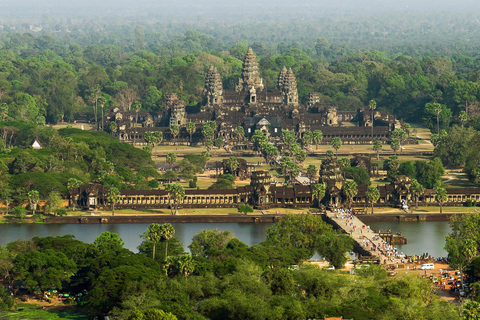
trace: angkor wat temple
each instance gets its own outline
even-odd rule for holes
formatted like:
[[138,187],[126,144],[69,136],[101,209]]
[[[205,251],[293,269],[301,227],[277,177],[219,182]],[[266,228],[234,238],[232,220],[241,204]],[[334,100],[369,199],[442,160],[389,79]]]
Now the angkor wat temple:
[[[216,67],[211,66],[206,75],[203,93],[205,101],[198,106],[189,107],[173,93],[168,95],[164,112],[148,112],[122,111],[117,108],[112,109],[106,116],[106,124],[113,121],[117,123],[117,131],[113,133],[122,141],[142,141],[144,133],[148,131],[163,131],[165,141],[171,140],[170,126],[176,123],[181,129],[177,141],[187,143],[190,137],[186,129],[187,123],[193,122],[197,129],[192,138],[195,143],[203,140],[201,132],[202,123],[213,120],[217,125],[217,136],[228,140],[235,139],[235,127],[243,126],[247,138],[259,129],[272,138],[280,136],[282,129],[293,130],[301,140],[304,132],[320,129],[323,133],[324,141],[328,142],[334,137],[340,137],[344,143],[360,144],[372,142],[372,115],[368,106],[351,111],[341,111],[334,107],[320,103],[320,93],[311,92],[306,106],[300,103],[295,76],[291,68],[283,68],[278,77],[277,89],[267,89],[264,85],[255,55],[250,47],[245,57],[241,75],[234,90],[223,89],[222,78]],[[373,140],[389,141],[390,131],[402,126],[401,122],[384,111],[374,110],[374,121]]]
[[[218,208],[237,207],[242,204],[248,204],[259,210],[271,208],[303,207],[307,208],[318,204],[313,193],[313,185],[295,184],[291,186],[279,185],[273,182],[270,174],[266,171],[251,171],[251,181],[249,185],[237,187],[233,189],[186,189],[184,197],[178,203],[180,208]],[[120,209],[165,209],[171,207],[175,204],[166,190],[121,190],[119,200],[114,207]],[[348,204],[343,188],[345,179],[341,172],[339,160],[332,158],[322,162],[319,183],[325,184],[326,192],[321,202],[324,206],[340,206]],[[107,199],[107,193],[109,188],[99,184],[89,184],[70,189],[70,206],[85,209],[103,209],[110,208],[111,204]],[[408,176],[399,176],[390,183],[377,186],[380,196],[374,206],[399,206],[402,200],[407,200],[409,204],[413,204],[415,199],[411,191],[411,182]],[[447,200],[444,206],[463,206],[467,200],[480,201],[480,188],[447,188]],[[366,193],[368,187],[364,185],[359,185],[357,194],[352,199],[353,206],[359,208],[366,208],[370,205],[367,200]],[[424,193],[418,199],[421,205],[437,205],[434,189],[425,189]]]

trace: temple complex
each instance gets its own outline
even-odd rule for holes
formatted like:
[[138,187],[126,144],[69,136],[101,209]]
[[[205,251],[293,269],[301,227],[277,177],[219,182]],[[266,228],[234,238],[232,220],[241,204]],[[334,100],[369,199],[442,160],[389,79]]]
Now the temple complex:
[[[276,89],[265,87],[254,52],[250,47],[243,61],[242,71],[234,90],[224,89],[221,75],[215,66],[211,66],[206,74],[203,92],[204,100],[199,106],[186,107],[184,101],[178,99],[175,93],[168,94],[164,112],[145,112],[125,111],[115,108],[105,115],[106,124],[113,121],[117,123],[115,134],[120,140],[142,142],[145,131],[163,131],[164,141],[168,143],[172,138],[169,128],[174,124],[180,126],[180,133],[176,140],[180,143],[188,143],[190,136],[186,129],[187,122],[195,123],[196,131],[192,136],[193,143],[203,142],[203,137],[201,133],[202,123],[215,120],[217,127],[217,136],[227,141],[235,139],[235,130],[239,125],[244,128],[246,137],[250,136],[258,129],[266,133],[270,138],[275,139],[279,137],[283,129],[294,131],[300,140],[306,131],[322,130],[324,141],[328,142],[335,137],[340,137],[345,144],[366,144],[372,142],[372,113],[368,107],[364,107],[349,111],[338,110],[336,107],[325,105],[320,102],[320,93],[310,92],[306,106],[300,103],[295,75],[291,68],[283,67],[278,76],[278,80]],[[373,140],[388,141],[391,131],[402,126],[402,122],[391,116],[386,111],[374,110]]]
[[[250,177],[250,184],[245,186],[239,186],[233,189],[186,189],[184,198],[179,201],[179,208],[216,208],[237,207],[242,204],[247,204],[257,209],[300,207],[307,208],[317,204],[313,194],[313,185],[304,185],[297,183],[291,186],[281,185],[274,182],[270,173],[262,170],[252,171],[243,161],[242,164]],[[340,207],[348,204],[343,188],[345,179],[341,173],[339,161],[333,157],[322,162],[321,174],[317,183],[323,183],[326,187],[326,195],[320,200],[321,206],[330,207]],[[124,209],[143,209],[148,208],[155,209],[170,208],[174,203],[167,191],[163,190],[121,190],[119,201],[115,204],[115,208]],[[380,196],[375,206],[384,206],[400,207],[403,201],[413,206],[415,200],[411,188],[410,178],[406,176],[397,176],[392,182],[377,186]],[[107,199],[107,193],[109,188],[99,184],[89,184],[70,189],[70,206],[86,209],[91,208],[105,209],[111,206]],[[463,206],[467,200],[480,202],[480,187],[470,188],[446,188],[447,194],[447,201],[443,204],[447,206]],[[366,193],[368,186],[359,184],[357,193],[353,198],[352,207],[366,209],[371,205],[367,200]],[[419,205],[436,206],[435,189],[425,189],[424,193],[419,198]]]

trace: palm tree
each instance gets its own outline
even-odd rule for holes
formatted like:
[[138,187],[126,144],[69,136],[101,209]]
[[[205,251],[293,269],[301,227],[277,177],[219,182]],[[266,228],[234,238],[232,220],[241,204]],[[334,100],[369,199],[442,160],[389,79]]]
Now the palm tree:
[[163,139],[163,132],[161,131],[156,131],[155,130],[154,135],[156,138],[156,145],[160,145],[158,144],[162,143]]
[[175,162],[176,162],[177,158],[175,154],[176,153],[170,152],[169,152],[166,157],[166,162],[170,165],[170,169]]
[[323,139],[323,132],[320,130],[314,130],[313,133],[313,137],[316,147],[317,150],[318,148],[318,144],[322,144],[321,143]]
[[335,149],[335,155],[337,159],[338,157],[338,150],[342,145],[342,140],[338,137],[334,137],[336,138],[333,138],[331,143],[333,148]]
[[400,148],[400,140],[397,138],[393,138],[390,144],[391,149],[393,150],[396,155],[397,150]]
[[437,116],[437,134],[440,135],[439,122],[439,115],[442,111],[442,107],[441,104],[437,103],[434,103],[434,108],[433,110],[434,112]]
[[186,279],[195,269],[195,264],[193,260],[192,255],[188,254],[184,254],[175,258],[174,265],[177,272],[177,273],[182,274]]
[[404,131],[405,131],[407,135],[407,139],[411,138],[410,137],[411,130],[412,128],[410,124],[409,123],[405,123],[404,126]]
[[366,194],[367,201],[371,203],[372,209],[372,215],[374,212],[374,203],[375,203],[379,200],[380,196],[380,194],[378,188],[372,186],[367,189]]
[[351,208],[352,203],[353,199],[357,194],[358,193],[357,184],[355,181],[346,181],[343,188],[344,193],[347,198],[349,202],[349,208]]
[[193,122],[189,122],[188,124],[187,122],[186,129],[190,136],[190,146],[192,143],[192,136],[195,132],[196,131],[196,127],[194,123]]
[[152,155],[155,146],[157,142],[158,144],[158,138],[154,132],[150,131],[144,133],[144,138],[145,142],[146,142],[151,145],[152,151]]
[[309,176],[310,181],[312,181],[316,175],[317,173],[317,167],[313,164],[309,164],[306,171],[308,178]]
[[320,208],[321,200],[324,198],[326,191],[325,185],[322,183],[318,183],[313,186],[313,192],[312,190],[313,196],[317,199],[318,205],[319,209]]
[[29,203],[33,213],[34,216],[35,214],[35,213],[39,199],[39,192],[36,190],[32,190],[28,192],[28,197]]
[[168,251],[168,241],[172,238],[175,233],[175,230],[173,226],[169,223],[166,223],[160,226],[161,232],[161,238],[164,242],[165,240],[165,260],[167,259]]
[[101,121],[101,126],[103,132],[104,130],[104,109],[105,99],[104,97],[100,97],[98,100],[100,104],[102,112]]
[[309,148],[312,143],[314,138],[313,137],[313,133],[310,131],[306,131],[303,136],[302,143],[303,141],[303,145],[307,148]]
[[245,135],[245,130],[242,126],[238,126],[237,128],[236,126],[235,132],[238,138],[238,141],[240,144],[241,138],[242,140]]
[[374,133],[373,129],[374,127],[374,109],[375,111],[377,104],[376,106],[376,101],[372,99],[369,103],[369,109],[371,110],[372,122],[371,126],[372,128],[372,136],[371,134],[372,139],[372,143],[373,145]]
[[162,240],[162,230],[161,225],[156,223],[153,223],[148,226],[147,230],[146,237],[147,240],[152,242],[153,246],[152,259],[155,260],[156,247],[156,243]]
[[374,151],[376,151],[377,156],[377,160],[379,160],[379,153],[381,149],[382,151],[383,146],[382,142],[380,140],[376,140],[374,143],[373,147]]
[[185,195],[185,191],[183,187],[183,186],[176,184],[167,184],[165,187],[165,192],[166,190],[169,194],[170,198],[173,200],[175,209],[175,213],[173,211],[173,207],[171,207],[172,216],[174,214],[178,214],[178,202],[182,199],[183,199]]
[[399,143],[399,147],[402,153],[402,145],[405,139],[406,139],[406,135],[405,131],[399,128],[398,128],[394,130],[391,135],[392,137],[392,142],[394,139],[398,139]]
[[134,146],[135,144],[135,140],[137,133],[138,115],[139,110],[140,112],[141,107],[141,103],[138,101],[136,101],[133,105],[134,108],[136,113],[136,119],[134,124],[135,128],[133,143]]
[[236,157],[232,156],[227,160],[226,164],[231,173],[231,174],[235,176],[235,172],[239,165],[238,161]]
[[465,111],[461,111],[458,117],[460,122],[461,122],[462,128],[463,128],[465,124],[468,120],[468,116],[466,112]]
[[170,131],[173,137],[174,141],[174,145],[176,145],[176,144],[175,140],[177,136],[178,136],[180,131],[180,127],[176,124],[174,124],[170,126]]
[[415,179],[412,179],[411,184],[411,189],[412,193],[415,197],[415,208],[418,209],[418,200],[421,195],[423,195],[424,191],[424,187]]
[[440,209],[440,214],[442,213],[442,209],[443,203],[447,201],[448,199],[447,193],[446,189],[442,187],[439,187],[435,189],[435,200],[439,203]]
[[114,214],[115,204],[119,201],[120,197],[120,192],[116,187],[112,187],[108,190],[107,195],[107,199],[112,205],[112,216],[114,216]]

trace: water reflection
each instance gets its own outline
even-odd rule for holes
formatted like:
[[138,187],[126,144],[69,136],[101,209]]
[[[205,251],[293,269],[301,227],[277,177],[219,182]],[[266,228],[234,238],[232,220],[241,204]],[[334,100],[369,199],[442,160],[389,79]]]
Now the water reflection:
[[[0,245],[5,245],[10,242],[20,239],[30,239],[34,237],[59,236],[71,234],[83,242],[93,243],[98,235],[105,231],[118,233],[125,243],[125,247],[135,252],[142,240],[140,236],[146,231],[148,224],[93,224],[89,225],[83,224],[26,224],[20,225],[0,224]],[[398,245],[399,250],[409,255],[427,252],[436,257],[447,255],[444,249],[445,237],[451,230],[447,222],[373,222],[369,224],[373,230],[382,230],[391,229],[394,233],[401,231],[403,235],[407,237],[408,245]],[[212,229],[229,230],[240,240],[250,246],[264,241],[267,230],[273,223],[174,223],[173,225],[176,231],[175,235],[183,244],[186,251],[193,235],[205,229]]]
[[[60,236],[70,234],[74,235],[76,239],[89,243],[93,243],[98,235],[105,231],[118,233],[125,243],[125,247],[135,252],[142,240],[140,237],[146,230],[149,224],[92,224],[88,225],[84,224],[26,224],[20,225],[0,224],[0,245],[5,245],[10,242],[20,239],[30,239],[36,236],[42,237],[51,236]],[[272,223],[261,223],[257,224],[249,223],[174,223],[172,224],[176,231],[175,235],[184,246],[185,250],[188,250],[187,246],[191,243],[192,237],[197,233],[205,229],[212,229],[229,230],[240,240],[250,246],[260,243],[265,239],[266,229],[272,225]]]
[[446,252],[443,248],[445,244],[445,236],[452,231],[447,221],[437,221],[403,222],[396,222],[371,222],[369,224],[373,230],[384,230],[391,229],[392,233],[401,232],[407,239],[407,245],[397,245],[400,251],[408,255],[427,253],[435,257],[440,257],[447,256]]

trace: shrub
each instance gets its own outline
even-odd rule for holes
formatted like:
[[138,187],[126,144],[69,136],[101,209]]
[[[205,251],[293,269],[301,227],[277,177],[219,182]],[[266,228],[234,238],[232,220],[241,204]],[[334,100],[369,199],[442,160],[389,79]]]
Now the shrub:
[[36,214],[32,216],[33,221],[37,223],[45,221],[44,220],[44,215],[42,214]]
[[370,177],[366,169],[359,167],[348,167],[344,169],[345,177],[345,178],[349,179],[353,179],[357,184],[358,185],[364,185],[369,186],[371,182],[370,181]]
[[197,183],[198,179],[196,176],[191,180],[189,182],[189,188],[197,188]]
[[467,199],[465,202],[465,206],[468,207],[472,207],[473,205],[473,203],[471,199]]
[[253,208],[250,206],[245,204],[241,204],[238,208],[239,209],[237,209],[239,213],[245,213],[245,214],[254,212]]
[[58,208],[56,211],[56,215],[59,216],[66,216],[67,214],[67,210],[64,208]]
[[152,189],[157,189],[159,188],[159,184],[157,180],[153,179],[155,180],[150,180],[148,183],[148,187]]
[[22,206],[16,206],[13,211],[14,214],[17,219],[22,220],[26,217],[26,209]]

